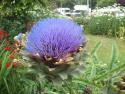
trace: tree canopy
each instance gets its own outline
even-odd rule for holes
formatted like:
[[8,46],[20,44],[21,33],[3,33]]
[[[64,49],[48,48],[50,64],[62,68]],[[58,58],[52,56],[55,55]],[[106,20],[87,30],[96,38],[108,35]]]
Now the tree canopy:
[[41,5],[42,6],[46,6],[49,0],[1,0],[0,3],[0,12],[1,10],[0,15],[5,16],[14,16],[18,15],[16,16],[21,15],[19,16],[23,15],[27,16],[27,11],[32,10],[33,10],[33,9],[35,5],[40,6]]
[[[87,4],[87,1],[89,1],[89,5],[92,9],[96,7],[106,7],[107,6],[113,5],[114,3],[117,3],[116,0],[55,0],[56,3],[58,7],[68,7],[72,9],[74,7],[74,5],[84,5]],[[118,0],[119,2],[120,0]],[[122,1],[122,0],[121,1]],[[124,1],[124,0],[123,1]]]
[[115,1],[117,0],[97,0],[97,6],[100,7],[104,7],[112,5],[117,2]]

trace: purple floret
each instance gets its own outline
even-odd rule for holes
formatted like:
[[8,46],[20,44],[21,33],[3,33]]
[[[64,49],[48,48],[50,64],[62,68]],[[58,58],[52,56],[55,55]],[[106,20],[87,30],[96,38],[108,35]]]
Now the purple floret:
[[66,19],[62,18],[48,18],[39,21],[34,25],[31,31],[28,35],[26,46],[26,48],[29,52],[34,53],[38,53],[41,57],[45,56],[55,58],[60,59],[64,57],[69,53],[77,51],[77,50],[79,47],[79,46],[84,44],[86,40],[85,41],[85,37],[83,33],[83,29],[78,25],[71,20]]

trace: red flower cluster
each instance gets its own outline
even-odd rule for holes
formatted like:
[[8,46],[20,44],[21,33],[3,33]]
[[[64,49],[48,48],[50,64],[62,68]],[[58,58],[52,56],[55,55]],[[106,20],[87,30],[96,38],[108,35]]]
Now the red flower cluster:
[[8,46],[3,49],[6,51],[11,51],[11,47]]
[[[8,68],[12,65],[14,67],[18,67],[16,66],[20,63],[16,62],[13,62],[13,61],[15,58],[16,54],[16,50],[13,48],[16,48],[12,45],[13,46],[7,46],[3,49],[6,51],[8,51],[12,54],[10,54],[8,62],[6,64],[7,69]],[[2,60],[0,60],[0,65],[2,62]]]
[[15,44],[12,44],[8,41],[4,42],[7,44],[4,49],[5,51],[9,51],[13,53],[17,52],[16,51],[16,47]]
[[15,62],[10,62],[6,64],[7,69],[8,68],[12,65],[13,67],[17,67],[17,63]]
[[12,60],[15,58],[14,54],[13,56],[12,54],[9,58]]
[[[13,62],[7,62],[6,64],[6,68],[9,68],[11,65],[16,68],[18,64],[19,63]],[[0,60],[0,68],[1,66],[2,60]]]

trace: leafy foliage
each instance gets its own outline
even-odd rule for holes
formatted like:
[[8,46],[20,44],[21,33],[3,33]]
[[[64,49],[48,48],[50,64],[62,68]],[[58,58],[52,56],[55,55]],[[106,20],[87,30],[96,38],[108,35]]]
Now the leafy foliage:
[[[50,7],[52,6],[47,6],[47,5],[51,3],[47,2],[50,0],[34,0],[36,1],[32,0],[19,0],[21,1],[15,0],[1,0],[0,3],[0,12],[1,10],[0,16],[1,14],[0,21],[0,28],[1,28],[5,30],[9,33],[10,37],[10,40],[13,40],[13,37],[18,34],[18,33],[23,32],[29,31],[32,25],[35,21],[36,20],[39,18],[43,18],[47,16],[53,16],[50,14],[54,14],[50,11]],[[46,7],[46,10],[45,8]]]
[[116,3],[116,0],[97,0],[97,6],[100,7],[104,7],[114,5],[112,4]]
[[98,17],[94,17],[90,18],[90,19],[86,25],[85,24],[85,28],[87,31],[88,32],[92,34],[103,35],[109,36],[120,37],[118,38],[124,37],[125,32],[124,29],[125,28],[124,23],[124,18],[118,18],[111,16],[102,16]]
[[18,34],[18,33],[23,32],[25,31],[25,27],[23,23],[24,23],[21,17],[19,19],[19,17],[15,19],[5,18],[1,17],[0,22],[0,28],[2,28],[8,32],[10,36],[9,36],[11,41],[12,39],[13,41],[13,37]]
[[33,9],[35,5],[39,5],[46,6],[47,2],[47,0],[41,1],[43,0],[35,0],[35,3],[34,0],[27,0],[29,1],[25,0],[19,0],[21,1],[15,0],[5,0],[7,1],[3,0],[1,2],[0,0],[0,5],[1,9],[0,7],[1,11],[1,15],[5,16],[9,16],[10,18],[10,16],[15,17],[16,16],[23,15],[24,16],[25,15],[26,16],[28,11],[30,10],[34,10]]
[[[37,92],[40,85],[40,81],[38,84],[38,82],[34,80],[36,78],[37,74],[35,74],[35,71],[29,68],[28,68],[27,64],[23,63],[19,62],[21,61],[15,62],[14,62],[13,58],[18,58],[16,57],[12,57],[13,53],[10,47],[6,47],[6,43],[5,41],[1,42],[0,49],[1,53],[0,51],[0,93],[3,94],[18,94],[16,93],[21,94],[36,94],[36,90]],[[39,91],[41,90],[40,88]]]

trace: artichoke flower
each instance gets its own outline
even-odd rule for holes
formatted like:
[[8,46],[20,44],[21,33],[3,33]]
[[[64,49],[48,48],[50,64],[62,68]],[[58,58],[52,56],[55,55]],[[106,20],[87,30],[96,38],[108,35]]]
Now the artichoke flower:
[[[44,66],[44,68],[41,69],[46,69],[47,72],[44,73],[48,74],[47,73],[52,75],[53,73],[55,76],[55,72],[57,75],[58,73],[59,72],[63,70],[64,71],[68,70],[70,65],[69,62],[73,61],[74,60],[76,55],[82,50],[86,43],[86,39],[83,31],[84,31],[82,27],[81,27],[77,24],[71,20],[62,18],[46,18],[48,19],[43,19],[38,21],[32,28],[27,37],[26,47],[25,47],[27,51],[35,57],[36,55],[41,60],[40,64],[42,64],[42,67]],[[76,68],[78,64],[76,64],[76,66],[73,62],[71,65],[75,65],[75,66],[76,67],[71,67],[71,69]],[[63,76],[64,78],[64,75]]]

